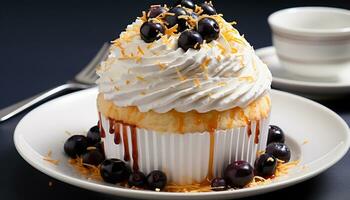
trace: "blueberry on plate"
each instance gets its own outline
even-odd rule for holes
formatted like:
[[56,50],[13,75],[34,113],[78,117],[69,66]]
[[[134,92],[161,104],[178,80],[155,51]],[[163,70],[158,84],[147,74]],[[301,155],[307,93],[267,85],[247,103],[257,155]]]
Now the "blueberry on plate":
[[270,153],[271,154],[276,158],[285,162],[285,163],[289,161],[291,156],[291,153],[289,148],[286,144],[282,143],[270,143],[266,148],[266,153]]
[[200,48],[200,44],[204,43],[203,42],[202,36],[197,32],[192,30],[187,30],[182,32],[178,39],[178,46],[184,50],[185,51],[187,51],[189,48],[198,49]]
[[149,43],[159,39],[164,32],[164,30],[163,26],[159,23],[148,22],[144,22],[141,27],[140,30],[140,34],[142,39],[147,43]]
[[76,158],[85,152],[88,146],[87,138],[85,136],[81,135],[74,135],[67,139],[64,145],[64,150],[67,155],[72,158]]
[[227,185],[225,179],[221,178],[214,178],[213,180],[212,178],[211,185],[211,189],[214,191],[223,191],[227,189]]
[[193,1],[191,0],[178,0],[175,5],[175,6],[180,5],[187,8],[194,9],[195,7],[195,5]]
[[203,11],[202,14],[212,15],[216,15],[217,13],[214,7],[208,3],[203,3],[199,6],[202,8]]
[[177,31],[180,32],[184,31],[185,29],[189,28],[187,24],[187,20],[183,18],[179,18],[180,16],[184,16],[188,15],[188,14],[184,8],[179,7],[175,7],[171,9],[170,8],[169,13],[173,13],[173,15],[167,15],[165,18],[165,23],[168,28],[170,28],[178,24],[178,26]]
[[277,159],[272,155],[268,153],[264,153],[257,158],[254,165],[255,174],[259,176],[264,177],[266,178],[271,176],[275,173],[277,165]]
[[206,17],[199,20],[197,26],[197,30],[198,32],[207,43],[211,42],[211,41],[216,39],[219,37],[220,29],[218,24],[214,19],[207,17]]
[[227,166],[224,172],[224,177],[225,179],[227,184],[234,188],[241,188],[243,187],[253,180],[254,175],[253,171],[253,167],[247,162],[245,161],[235,161]]
[[161,190],[165,187],[167,182],[167,178],[165,174],[161,171],[157,170],[150,172],[148,176],[147,177],[147,185],[149,189],[154,191],[157,190]]
[[99,127],[98,126],[94,126],[91,128],[90,129],[87,134],[87,139],[88,145],[95,145],[95,144],[100,142],[101,140]]
[[131,187],[141,187],[141,188],[145,186],[146,184],[146,176],[144,175],[145,174],[139,171],[135,171],[137,172],[133,172],[129,177],[128,181],[128,185]]
[[167,12],[167,11],[164,7],[157,5],[156,6],[152,6],[149,10],[147,14],[147,17],[150,18],[155,18],[159,16],[161,14]]
[[275,125],[271,125],[269,126],[268,137],[267,144],[269,144],[275,142],[283,143],[285,142],[285,138],[283,130],[279,127]]
[[103,154],[98,150],[96,149],[91,149],[93,150],[89,150],[83,154],[82,155],[82,160],[84,164],[92,165],[97,166],[103,162],[105,158]]
[[100,173],[104,181],[113,184],[121,182],[128,179],[129,175],[130,175],[130,171],[127,165],[122,161],[118,159],[107,159],[102,162],[100,166]]

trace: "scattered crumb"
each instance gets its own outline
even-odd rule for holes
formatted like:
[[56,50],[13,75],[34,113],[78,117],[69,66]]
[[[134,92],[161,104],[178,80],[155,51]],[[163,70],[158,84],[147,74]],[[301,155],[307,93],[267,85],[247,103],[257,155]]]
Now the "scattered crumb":
[[309,140],[305,139],[302,144],[303,145],[310,143],[309,142]]
[[69,136],[73,135],[72,134],[71,132],[67,131],[64,132]]
[[46,156],[43,157],[43,161],[44,160],[51,163],[51,164],[58,165],[60,161],[58,160],[52,159],[51,155],[52,157],[52,152],[53,151],[49,150]]

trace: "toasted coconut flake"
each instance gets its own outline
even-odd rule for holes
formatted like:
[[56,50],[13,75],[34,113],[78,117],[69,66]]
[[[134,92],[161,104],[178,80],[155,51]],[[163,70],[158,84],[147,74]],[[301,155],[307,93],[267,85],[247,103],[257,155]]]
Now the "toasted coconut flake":
[[195,86],[198,87],[202,86],[201,85],[201,83],[199,79],[197,78],[196,77],[193,81]]
[[226,86],[228,84],[225,82],[218,82],[217,85],[220,86]]
[[137,79],[141,81],[145,81],[144,77],[140,76],[136,76]]
[[137,49],[140,54],[143,55],[145,54],[141,47],[139,46],[138,45]]
[[177,24],[172,27],[168,29],[167,27],[165,30],[165,34],[169,36],[174,35],[176,34],[178,26],[178,24]]
[[250,83],[254,82],[255,80],[253,76],[241,76],[240,78],[239,76],[239,81],[246,81]]
[[181,81],[187,80],[186,79],[186,77],[182,75],[178,68],[176,66],[176,71],[178,76]]
[[164,68],[168,66],[166,65],[168,64],[162,63],[159,61],[158,60],[157,64],[160,68],[162,70],[166,69]]
[[142,11],[142,17],[141,15],[140,20],[142,20],[144,22],[148,21],[147,20],[147,13],[144,11]]

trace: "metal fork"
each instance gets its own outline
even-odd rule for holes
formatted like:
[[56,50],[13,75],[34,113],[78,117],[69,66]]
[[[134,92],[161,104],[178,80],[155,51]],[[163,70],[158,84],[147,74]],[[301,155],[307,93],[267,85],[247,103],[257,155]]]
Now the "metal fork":
[[83,69],[75,76],[73,80],[68,81],[64,84],[51,89],[19,102],[7,107],[0,110],[0,123],[20,113],[25,110],[37,105],[41,104],[47,100],[67,92],[90,88],[95,85],[95,81],[97,80],[97,76],[95,72],[96,66],[100,64],[100,62],[106,58],[108,54],[108,50],[110,45],[109,43],[104,43],[100,50],[98,52],[93,59],[89,62],[87,66]]

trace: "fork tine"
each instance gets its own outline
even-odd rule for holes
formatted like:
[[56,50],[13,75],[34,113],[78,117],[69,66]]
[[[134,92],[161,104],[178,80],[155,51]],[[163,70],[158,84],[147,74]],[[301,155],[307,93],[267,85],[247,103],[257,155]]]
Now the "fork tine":
[[108,51],[110,44],[106,42],[103,45],[93,59],[87,64],[85,68],[84,68],[75,76],[75,80],[78,82],[88,84],[94,84],[97,78],[97,76],[95,72],[96,68],[100,63],[103,60],[108,56]]

